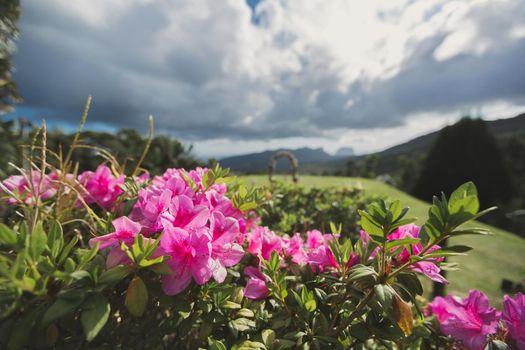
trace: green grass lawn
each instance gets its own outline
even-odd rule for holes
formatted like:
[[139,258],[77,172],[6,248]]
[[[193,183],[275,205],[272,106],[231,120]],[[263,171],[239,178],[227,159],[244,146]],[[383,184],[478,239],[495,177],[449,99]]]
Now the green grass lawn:
[[[464,244],[472,246],[474,250],[470,251],[467,256],[454,257],[450,260],[459,263],[460,270],[451,272],[447,276],[450,282],[447,291],[463,296],[471,289],[478,289],[490,296],[493,304],[499,306],[503,295],[500,289],[501,282],[504,278],[521,282],[525,282],[525,240],[507,231],[480,223],[473,224],[487,228],[492,232],[492,236],[463,236],[453,239],[451,244]],[[300,184],[309,187],[356,187],[364,189],[366,192],[401,200],[405,205],[410,207],[409,215],[418,218],[418,224],[424,222],[427,216],[428,204],[409,195],[391,186],[374,180],[358,178],[310,176],[301,176]],[[267,176],[263,175],[243,176],[245,184],[264,185],[268,183]]]

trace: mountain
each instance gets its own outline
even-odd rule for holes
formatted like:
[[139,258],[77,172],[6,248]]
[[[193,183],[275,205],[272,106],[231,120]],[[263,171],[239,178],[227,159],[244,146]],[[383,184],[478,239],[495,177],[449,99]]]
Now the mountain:
[[[224,158],[219,161],[221,166],[229,168],[233,171],[239,173],[257,173],[266,172],[271,159],[276,152],[283,151],[291,151],[299,162],[300,172],[304,172],[307,168],[303,168],[308,164],[312,164],[321,163],[344,158],[346,156],[333,156],[327,153],[321,148],[311,149],[313,148],[303,147],[305,148],[293,149],[279,149],[230,157]],[[277,163],[277,171],[289,169],[288,159],[279,159]]]
[[337,157],[349,157],[354,155],[354,151],[353,148],[349,147],[341,147],[343,148],[339,148],[334,156]]
[[[299,173],[306,174],[341,174],[345,172],[347,160],[351,159],[357,162],[363,162],[366,156],[354,156],[352,148],[340,148],[334,156],[327,153],[322,149],[302,148],[294,150],[280,149],[225,158],[219,161],[222,166],[231,168],[236,173],[265,173],[272,155],[276,152],[282,150],[291,151],[299,161]],[[409,158],[417,162],[425,157],[437,138],[441,130],[438,130],[376,153],[377,159],[376,174],[397,173],[400,169],[400,157]],[[501,142],[512,137],[525,138],[525,113],[512,118],[486,121],[487,125],[497,140]],[[286,159],[281,159],[277,164],[278,170],[290,169]]]

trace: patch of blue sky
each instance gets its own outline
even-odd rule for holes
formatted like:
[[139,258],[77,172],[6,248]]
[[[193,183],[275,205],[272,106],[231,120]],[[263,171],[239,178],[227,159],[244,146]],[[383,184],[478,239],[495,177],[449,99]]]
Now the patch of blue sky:
[[253,24],[258,25],[261,23],[261,14],[258,14],[256,10],[257,5],[262,1],[260,0],[246,0],[247,5],[249,6],[252,12],[252,15],[251,20]]
[[[78,123],[71,122],[67,121],[67,118],[56,117],[50,117],[51,111],[45,109],[22,106],[17,106],[12,112],[6,113],[1,117],[5,120],[11,120],[24,118],[36,125],[41,125],[42,120],[46,120],[46,125],[48,130],[58,129],[67,133],[75,132],[78,127]],[[117,128],[106,123],[100,122],[90,122],[89,119],[84,128],[85,130],[89,130],[103,132],[116,132]]]

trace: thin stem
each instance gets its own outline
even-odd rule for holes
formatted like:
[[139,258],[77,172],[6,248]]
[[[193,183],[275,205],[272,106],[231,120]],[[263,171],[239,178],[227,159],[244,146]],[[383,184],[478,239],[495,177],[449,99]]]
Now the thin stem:
[[374,294],[374,289],[370,289],[365,296],[358,304],[355,309],[346,320],[343,321],[335,330],[336,331],[331,332],[331,336],[336,337],[348,327],[360,313],[362,310],[367,304],[373,296]]
[[132,176],[136,176],[138,173],[140,169],[140,167],[146,156],[149,150],[152,141],[154,128],[153,117],[151,114],[149,117],[149,131],[147,140],[142,154],[138,162],[137,163],[135,168],[132,174]]
[[64,162],[64,173],[66,173],[69,167],[69,165],[73,152],[80,137],[80,134],[86,121],[90,107],[92,99],[92,95],[89,95],[86,101],[86,102],[79,126],[75,134],[72,142]]

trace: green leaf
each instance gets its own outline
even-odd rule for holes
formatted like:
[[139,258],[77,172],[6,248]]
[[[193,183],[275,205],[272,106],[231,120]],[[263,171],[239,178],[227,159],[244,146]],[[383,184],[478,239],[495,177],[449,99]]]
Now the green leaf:
[[109,318],[111,308],[109,303],[105,297],[99,294],[92,296],[84,302],[81,315],[81,321],[86,339],[89,342],[95,338],[107,322]]
[[410,272],[403,272],[397,275],[397,277],[398,283],[400,283],[409,291],[413,294],[422,295],[423,293],[423,288],[420,281],[416,275],[414,273]]
[[147,267],[155,265],[158,265],[167,259],[163,256],[159,256],[159,257],[152,259],[142,259],[140,260],[138,265],[141,267]]
[[451,235],[457,236],[462,235],[489,235],[491,234],[489,230],[481,228],[466,228],[468,229],[460,230],[453,230],[455,231],[451,232]]
[[424,259],[429,259],[438,257],[453,256],[464,256],[468,254],[452,251],[445,251],[440,249],[428,254],[426,254],[424,255]]
[[378,276],[376,271],[371,267],[358,264],[351,268],[348,281],[351,282],[370,284],[375,283]]
[[48,239],[48,246],[50,249],[51,255],[53,259],[56,259],[63,247],[64,243],[63,230],[61,225],[58,221],[54,221],[51,226],[49,230]]
[[11,247],[16,245],[17,241],[17,233],[4,224],[0,223],[0,243]]
[[479,208],[479,203],[476,186],[471,182],[467,182],[459,187],[451,194],[448,205],[449,213],[453,215],[464,212],[474,215],[478,212]]
[[248,318],[252,318],[255,317],[255,313],[251,310],[246,308],[242,308],[237,312],[237,316],[242,317]]
[[358,210],[358,212],[361,217],[361,225],[364,230],[368,233],[373,236],[376,236],[383,237],[384,234],[380,224],[375,221],[372,217],[371,215],[364,211],[360,210]]
[[125,305],[130,313],[131,314],[136,317],[141,317],[145,311],[147,305],[148,299],[148,293],[147,288],[143,281],[139,276],[135,276],[130,283],[127,290],[125,301]]
[[75,271],[69,274],[70,277],[76,280],[80,280],[86,278],[91,278],[91,274],[88,271],[84,270],[77,270],[79,271]]
[[389,213],[390,211],[393,218],[393,222],[394,221],[401,218],[408,210],[408,208],[404,208],[407,210],[403,211],[403,208],[401,201],[397,200],[393,202],[392,202],[389,207]]
[[128,275],[132,272],[132,270],[129,266],[125,265],[118,265],[104,272],[103,271],[98,280],[98,283],[105,284],[110,284],[118,282],[125,278]]
[[208,338],[208,345],[210,350],[227,350],[227,348],[224,343],[218,340],[215,340],[211,338]]
[[404,246],[408,245],[415,244],[419,243],[420,240],[417,238],[404,238],[400,239],[389,241],[386,244],[386,248],[389,249],[394,248],[400,246]]
[[55,301],[46,311],[42,319],[41,324],[44,326],[53,321],[61,318],[65,316],[74,312],[82,303],[84,299],[83,295],[79,295],[73,298],[60,298]]
[[241,305],[237,303],[230,301],[226,301],[222,306],[223,308],[230,309],[240,309],[241,307]]
[[47,247],[47,236],[44,230],[41,222],[38,222],[35,226],[30,236],[29,255],[33,260],[37,260]]
[[261,332],[261,337],[264,344],[267,348],[270,348],[273,344],[274,343],[276,338],[276,334],[274,330],[270,329],[266,329]]
[[395,293],[389,285],[376,284],[374,287],[374,291],[378,301],[382,305],[385,310],[386,313],[390,313],[392,309],[393,294]]
[[160,275],[169,275],[173,274],[173,270],[164,262],[162,262],[151,266],[149,269],[156,273]]
[[233,327],[238,331],[242,332],[250,330],[251,328],[255,328],[255,321],[247,319],[248,318],[239,318],[232,321],[231,322]]
[[60,264],[66,260],[68,258],[71,251],[78,241],[78,236],[73,236],[66,246],[63,248],[59,258],[58,263]]
[[465,245],[456,245],[454,246],[450,246],[444,247],[439,250],[444,251],[449,251],[461,253],[467,252],[473,249],[471,246]]

